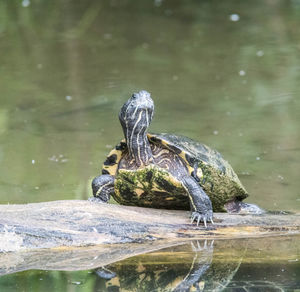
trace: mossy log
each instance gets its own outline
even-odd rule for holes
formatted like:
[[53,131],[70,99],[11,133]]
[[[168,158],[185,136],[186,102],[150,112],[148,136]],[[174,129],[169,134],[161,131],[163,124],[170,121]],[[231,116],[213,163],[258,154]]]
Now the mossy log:
[[87,201],[73,200],[20,205],[0,205],[0,251],[12,251],[24,249],[71,247],[111,244],[138,243],[161,241],[177,243],[188,239],[223,238],[237,238],[271,236],[299,234],[300,230],[300,215],[274,215],[270,214],[260,215],[235,215],[224,213],[218,213],[214,214],[215,225],[209,224],[207,230],[202,225],[190,224],[189,212],[183,211],[164,210],[95,203]]

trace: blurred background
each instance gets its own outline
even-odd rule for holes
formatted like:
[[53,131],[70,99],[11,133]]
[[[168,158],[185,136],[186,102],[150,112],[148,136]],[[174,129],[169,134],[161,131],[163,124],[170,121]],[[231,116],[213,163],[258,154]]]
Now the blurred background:
[[127,0],[82,1],[36,0],[0,1],[0,203],[21,203],[68,199],[87,199],[91,194],[90,183],[92,178],[100,173],[102,163],[110,149],[123,137],[118,118],[119,109],[133,92],[143,89],[150,91],[155,102],[156,110],[151,128],[151,132],[170,132],[185,135],[217,149],[232,165],[250,194],[248,201],[256,203],[266,209],[300,211],[300,130],[300,87],[300,0],[255,0],[247,1],[229,0],[225,1],[211,0],[157,0],[153,1]]

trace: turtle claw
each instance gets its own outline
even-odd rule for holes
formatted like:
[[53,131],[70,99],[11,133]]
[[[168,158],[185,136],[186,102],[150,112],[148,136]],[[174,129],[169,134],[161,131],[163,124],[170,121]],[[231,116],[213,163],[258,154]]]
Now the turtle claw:
[[191,223],[193,223],[196,219],[196,225],[199,226],[199,223],[202,221],[204,223],[204,227],[207,228],[207,222],[209,222],[210,221],[213,225],[214,223],[212,218],[212,214],[206,214],[204,215],[199,212],[196,211],[192,213],[191,219]]
[[190,224],[191,223],[192,224],[196,218],[197,217],[197,213],[195,212],[193,212],[191,218],[192,216]]
[[[198,226],[201,218],[201,216],[198,216],[197,222],[197,226]],[[206,227],[206,223],[205,219],[203,219],[205,227]]]

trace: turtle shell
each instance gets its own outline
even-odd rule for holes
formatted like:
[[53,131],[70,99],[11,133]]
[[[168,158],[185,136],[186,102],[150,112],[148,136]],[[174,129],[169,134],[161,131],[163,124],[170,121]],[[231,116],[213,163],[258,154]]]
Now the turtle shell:
[[[211,199],[214,211],[225,211],[224,206],[227,202],[238,200],[242,200],[246,198],[248,194],[234,171],[228,162],[224,160],[220,153],[203,144],[193,140],[184,136],[163,133],[159,134],[150,134],[149,132],[148,137],[150,144],[153,143],[163,148],[166,148],[180,156],[185,163],[190,174],[198,179],[199,183]],[[125,140],[122,140],[109,154],[105,162],[104,163],[102,173],[104,174],[117,175],[118,168],[118,164],[124,152],[127,151],[127,146]],[[198,173],[194,173],[196,168]]]

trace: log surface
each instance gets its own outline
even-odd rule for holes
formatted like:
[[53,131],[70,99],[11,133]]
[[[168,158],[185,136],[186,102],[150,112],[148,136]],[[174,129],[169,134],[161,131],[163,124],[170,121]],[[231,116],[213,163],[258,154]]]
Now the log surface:
[[224,213],[218,213],[214,214],[215,225],[210,225],[206,230],[202,225],[198,227],[194,224],[190,224],[189,212],[164,210],[95,203],[87,201],[73,200],[68,200],[20,205],[0,205],[0,251],[17,251],[26,249],[72,247],[98,245],[150,243],[158,242],[178,243],[192,239],[218,238],[225,239],[287,235],[300,234],[300,215],[274,215],[270,214],[260,215],[235,215]]

